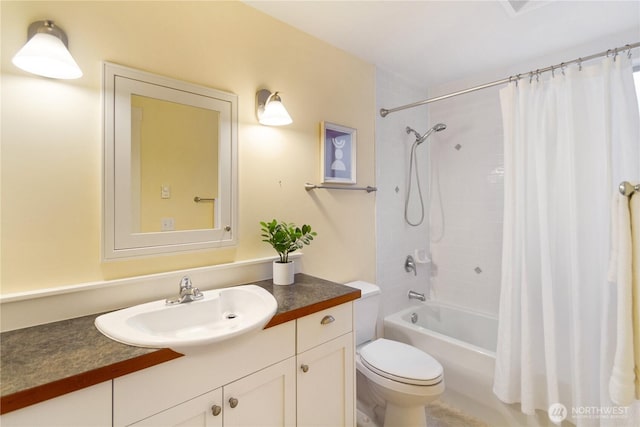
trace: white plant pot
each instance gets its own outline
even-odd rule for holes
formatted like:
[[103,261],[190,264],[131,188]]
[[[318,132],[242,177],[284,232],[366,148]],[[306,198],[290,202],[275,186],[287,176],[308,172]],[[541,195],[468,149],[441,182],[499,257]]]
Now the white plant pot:
[[294,283],[294,262],[290,261],[286,263],[282,263],[274,260],[273,265],[273,281],[274,285],[290,285]]

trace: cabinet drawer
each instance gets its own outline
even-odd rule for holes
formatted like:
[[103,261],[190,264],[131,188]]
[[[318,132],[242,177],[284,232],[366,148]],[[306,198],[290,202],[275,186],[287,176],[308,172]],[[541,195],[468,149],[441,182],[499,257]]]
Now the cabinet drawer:
[[297,320],[297,353],[305,351],[311,348],[347,333],[352,330],[352,310],[353,304],[350,302],[321,311],[301,318]]

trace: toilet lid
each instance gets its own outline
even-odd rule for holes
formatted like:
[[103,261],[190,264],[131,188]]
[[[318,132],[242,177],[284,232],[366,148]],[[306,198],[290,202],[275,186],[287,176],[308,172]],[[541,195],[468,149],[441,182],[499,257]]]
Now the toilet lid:
[[363,364],[376,373],[386,378],[403,383],[417,385],[434,385],[442,381],[443,369],[439,362],[428,354],[412,346],[399,342],[380,338],[360,348],[360,356]]

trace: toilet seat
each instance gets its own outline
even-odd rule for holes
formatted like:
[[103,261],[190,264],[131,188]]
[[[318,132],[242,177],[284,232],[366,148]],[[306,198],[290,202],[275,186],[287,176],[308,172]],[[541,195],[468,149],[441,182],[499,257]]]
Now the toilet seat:
[[439,362],[426,353],[410,345],[395,341],[380,338],[360,348],[360,358],[364,366],[382,377],[405,384],[423,386],[433,386],[443,381],[443,369]]

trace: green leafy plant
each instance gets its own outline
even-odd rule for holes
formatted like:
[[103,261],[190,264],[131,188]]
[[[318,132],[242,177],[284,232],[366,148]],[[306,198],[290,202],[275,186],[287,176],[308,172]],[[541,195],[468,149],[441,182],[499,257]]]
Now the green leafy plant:
[[260,222],[262,232],[263,242],[269,243],[276,251],[281,259],[278,262],[287,264],[289,253],[300,249],[305,245],[309,245],[316,235],[318,234],[312,230],[310,225],[305,224],[299,227],[292,223],[287,223],[273,219],[271,222]]

